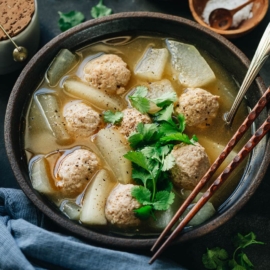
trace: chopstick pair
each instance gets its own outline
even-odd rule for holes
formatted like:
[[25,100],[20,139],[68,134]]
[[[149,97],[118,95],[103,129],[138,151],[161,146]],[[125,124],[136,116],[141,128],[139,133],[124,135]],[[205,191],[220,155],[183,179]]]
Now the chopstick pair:
[[[180,207],[172,219],[163,231],[151,249],[151,251],[154,251],[168,233],[197,195],[213,175],[218,168],[232,150],[233,148],[242,137],[243,135],[255,120],[270,100],[270,86],[268,88],[241,125],[226,146],[222,152],[196,186],[188,197]],[[270,115],[250,139],[243,147],[233,160],[224,170],[202,196],[199,200],[162,245],[153,256],[149,262],[149,264],[153,263],[157,258],[167,247],[170,243],[184,228],[194,216],[212,196],[216,190],[220,187],[230,174],[259,142],[270,129]]]

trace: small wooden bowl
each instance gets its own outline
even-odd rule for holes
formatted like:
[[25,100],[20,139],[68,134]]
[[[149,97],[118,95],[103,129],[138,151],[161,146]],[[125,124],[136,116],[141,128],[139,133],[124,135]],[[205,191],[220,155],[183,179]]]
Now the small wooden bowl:
[[205,7],[208,0],[189,0],[189,6],[193,16],[196,21],[200,24],[228,38],[234,38],[242,36],[246,34],[256,27],[262,20],[266,14],[268,9],[269,4],[269,0],[255,0],[253,6],[252,10],[253,16],[249,19],[243,21],[237,29],[221,30],[216,29],[211,27],[203,20],[202,15],[203,12]]

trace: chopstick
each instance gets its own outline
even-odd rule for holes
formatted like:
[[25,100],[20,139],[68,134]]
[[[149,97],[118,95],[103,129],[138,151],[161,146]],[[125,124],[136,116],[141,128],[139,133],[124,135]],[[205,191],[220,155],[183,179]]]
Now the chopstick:
[[[233,136],[217,159],[215,161],[185,201],[180,207],[172,219],[156,241],[151,250],[153,252],[180,217],[204,186],[228,155],[236,144],[258,116],[260,113],[270,100],[270,86],[262,96],[244,121]],[[267,132],[270,127],[270,120],[269,116],[264,123],[256,132],[234,159],[225,169],[210,187],[187,215],[180,223],[176,229],[153,256],[149,263],[151,264],[177,235],[200,209],[211,197],[213,194],[228,177],[230,174],[239,164],[244,158],[257,144]],[[263,136],[260,135],[261,132]],[[267,131],[263,130],[267,129]]]

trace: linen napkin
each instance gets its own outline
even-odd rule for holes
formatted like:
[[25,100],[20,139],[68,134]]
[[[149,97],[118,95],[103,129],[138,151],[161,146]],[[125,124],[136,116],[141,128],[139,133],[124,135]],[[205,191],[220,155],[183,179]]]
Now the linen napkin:
[[140,270],[157,269],[179,269],[185,270],[180,265],[165,259],[158,260],[152,265],[148,265],[149,257],[137,254],[103,248],[89,245],[74,237],[69,236],[46,230],[46,224],[48,224],[48,218],[43,215],[31,202],[24,194],[21,190],[0,188],[0,269],[7,270],[13,270],[20,269],[24,270],[43,269],[83,269],[104,270],[108,269],[113,270],[121,270],[136,269]]

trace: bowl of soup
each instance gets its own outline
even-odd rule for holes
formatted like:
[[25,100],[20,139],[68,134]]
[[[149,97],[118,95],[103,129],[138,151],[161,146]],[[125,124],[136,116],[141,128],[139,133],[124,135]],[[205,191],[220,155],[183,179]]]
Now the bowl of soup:
[[[122,13],[86,22],[57,36],[40,50],[27,65],[19,77],[12,91],[7,109],[5,124],[5,140],[8,157],[17,180],[23,191],[36,206],[56,223],[74,234],[102,245],[124,248],[148,248],[153,244],[159,234],[219,154],[265,90],[265,86],[260,78],[253,83],[238,111],[232,126],[226,126],[223,117],[232,104],[249,65],[249,61],[242,52],[224,38],[203,27],[183,18],[162,14],[139,12],[135,13]],[[260,143],[188,225],[176,242],[182,242],[204,235],[227,221],[245,204],[260,183],[269,162],[269,143],[265,137]],[[266,117],[268,111],[264,111],[217,172],[209,184],[215,179],[249,138],[254,129],[260,125]]]

